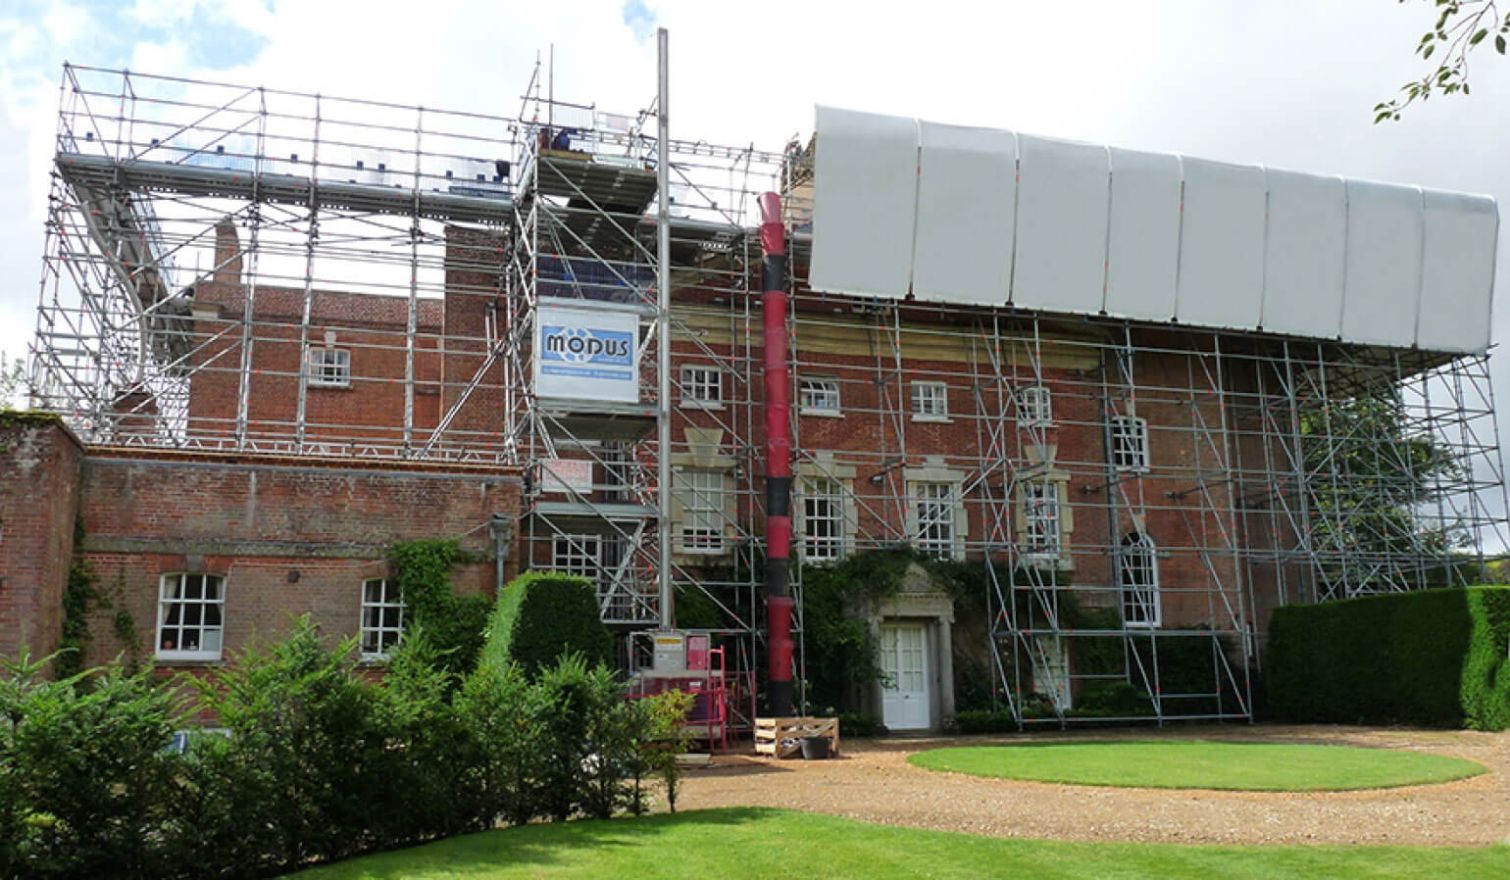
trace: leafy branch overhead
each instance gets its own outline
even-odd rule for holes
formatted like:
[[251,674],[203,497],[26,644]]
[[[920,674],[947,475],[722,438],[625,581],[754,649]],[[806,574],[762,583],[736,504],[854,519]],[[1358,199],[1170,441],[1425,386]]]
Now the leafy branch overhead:
[[1492,36],[1495,50],[1505,56],[1510,35],[1510,13],[1501,15],[1497,0],[1429,0],[1436,8],[1437,16],[1433,27],[1423,34],[1416,47],[1415,54],[1428,61],[1435,60],[1435,66],[1421,79],[1407,83],[1401,89],[1402,97],[1379,103],[1374,107],[1375,123],[1400,120],[1403,109],[1434,94],[1469,94],[1469,54]]

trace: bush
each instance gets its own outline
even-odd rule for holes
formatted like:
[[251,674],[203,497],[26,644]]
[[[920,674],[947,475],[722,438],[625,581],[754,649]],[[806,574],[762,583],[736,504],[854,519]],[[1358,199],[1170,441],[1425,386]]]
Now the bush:
[[613,657],[612,637],[602,620],[593,584],[586,578],[552,573],[528,573],[518,577],[505,587],[489,620],[483,658],[496,669],[515,662],[530,677],[551,666],[563,655],[577,654],[588,668],[610,663]]
[[50,877],[165,876],[171,873],[160,843],[160,829],[166,819],[173,779],[173,763],[164,753],[176,721],[170,694],[141,674],[127,675],[117,670],[87,678],[82,673],[56,682],[41,677],[46,661],[35,663],[24,657],[2,665],[0,680],[0,876]]
[[[381,848],[405,845],[498,824],[639,812],[646,806],[648,778],[660,775],[674,803],[677,755],[686,745],[681,726],[691,699],[675,693],[628,701],[613,670],[570,654],[542,671],[532,684],[515,663],[486,663],[460,681],[446,666],[442,651],[423,628],[411,630],[393,655],[383,683],[368,682],[358,668],[351,640],[327,647],[307,619],[300,619],[285,641],[241,654],[228,666],[181,693],[146,674],[124,675],[116,666],[55,682],[42,676],[47,661],[8,663],[0,676],[0,878],[192,878],[269,876]],[[181,754],[168,749],[181,714],[174,707],[181,698],[185,714],[215,713],[229,735],[205,731],[191,735]]]
[[872,737],[884,732],[883,725],[879,719],[871,715],[852,712],[841,712],[837,714],[841,736]]
[[1289,720],[1352,723],[1412,723],[1494,730],[1510,728],[1510,665],[1506,661],[1506,646],[1510,641],[1510,587],[1476,587],[1428,590],[1277,609],[1271,622],[1266,687],[1268,705],[1276,717]]
[[197,759],[191,807],[220,825],[201,820],[201,827],[221,844],[208,852],[223,859],[220,870],[256,865],[266,870],[289,870],[308,862],[345,857],[379,844],[372,822],[374,806],[388,785],[387,737],[379,725],[376,688],[355,675],[355,644],[344,643],[333,651],[322,646],[314,626],[303,617],[287,639],[264,650],[250,650],[200,684],[201,701],[230,733],[229,740],[211,735],[196,737],[189,748]]
[[960,711],[955,717],[955,724],[960,733],[971,734],[1004,733],[1018,730],[1017,723],[1010,710],[982,710]]

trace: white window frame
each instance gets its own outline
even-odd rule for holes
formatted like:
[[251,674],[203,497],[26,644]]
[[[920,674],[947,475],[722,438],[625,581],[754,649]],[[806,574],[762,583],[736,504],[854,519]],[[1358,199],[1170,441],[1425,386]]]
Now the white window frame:
[[1024,555],[1029,561],[1058,562],[1063,556],[1063,513],[1058,483],[1047,480],[1029,480],[1021,483],[1022,498]]
[[1112,418],[1111,428],[1112,462],[1116,470],[1125,472],[1146,473],[1150,468],[1150,451],[1147,419],[1126,415],[1117,415]]
[[1157,546],[1145,532],[1133,532],[1124,537],[1119,548],[1116,573],[1124,626],[1139,628],[1158,628],[1162,621],[1160,586]]
[[585,577],[596,585],[602,580],[602,562],[603,540],[600,534],[571,534],[561,533],[553,536],[551,570],[563,574]]
[[842,417],[842,394],[840,381],[834,377],[823,377],[816,376],[799,378],[799,414],[829,417]]
[[[201,572],[171,572],[160,575],[157,619],[155,629],[155,656],[162,660],[191,661],[220,661],[224,647],[226,580],[225,576]],[[192,629],[197,632],[196,647],[192,649],[181,648],[184,632]],[[194,599],[187,596],[190,579],[200,579],[200,596]],[[197,608],[199,622],[191,626],[183,622],[190,608]],[[173,648],[163,648],[164,636],[167,629],[176,631]],[[205,624],[207,613],[213,607],[218,617],[218,624]],[[170,584],[175,584],[183,596],[169,597]],[[207,598],[210,583],[215,584],[217,595],[214,599]],[[174,606],[178,607],[178,623],[170,622]],[[214,648],[205,648],[206,641],[213,642]],[[206,639],[206,634],[213,634],[213,639]]]
[[[361,586],[359,628],[359,650],[363,661],[379,661],[388,659],[390,647],[401,642],[404,626],[405,606],[396,581],[389,578],[369,578],[363,580]],[[396,610],[397,620],[396,624],[389,624],[385,619],[389,610]],[[369,636],[375,637],[376,650],[369,649]],[[375,626],[369,619],[369,612],[375,612],[377,616]],[[368,590],[377,586],[377,595],[375,600]]]
[[724,474],[720,471],[687,469],[677,475],[681,483],[682,516],[679,532],[680,549],[684,554],[717,555],[725,552],[725,497]]
[[1043,427],[1053,425],[1052,405],[1052,391],[1045,385],[1034,385],[1020,389],[1017,396],[1019,421],[1023,427]]
[[951,421],[948,406],[948,385],[943,381],[914,381],[911,386],[911,403],[912,421],[921,422],[947,422]]
[[949,482],[916,482],[914,486],[914,507],[916,519],[916,546],[920,553],[942,559],[954,559],[958,525],[956,515],[958,486]]
[[309,347],[307,359],[307,384],[316,387],[349,388],[351,384],[351,353],[349,349],[330,347]]
[[723,371],[716,367],[703,364],[687,364],[680,367],[681,403],[683,407],[699,409],[717,410],[723,408]]
[[845,554],[846,507],[843,488],[839,481],[828,477],[817,476],[803,479],[801,483],[800,502],[802,506],[802,554],[806,561],[819,563],[839,561]]

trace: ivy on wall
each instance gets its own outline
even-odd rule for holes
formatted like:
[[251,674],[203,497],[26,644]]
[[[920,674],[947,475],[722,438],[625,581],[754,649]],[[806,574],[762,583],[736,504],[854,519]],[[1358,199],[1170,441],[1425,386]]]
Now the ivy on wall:
[[450,672],[462,674],[473,668],[484,641],[484,630],[493,603],[487,595],[456,595],[451,582],[451,574],[456,565],[477,560],[475,556],[463,550],[456,539],[423,539],[396,543],[388,550],[388,560],[406,607],[407,625],[420,627],[439,655],[438,665]]

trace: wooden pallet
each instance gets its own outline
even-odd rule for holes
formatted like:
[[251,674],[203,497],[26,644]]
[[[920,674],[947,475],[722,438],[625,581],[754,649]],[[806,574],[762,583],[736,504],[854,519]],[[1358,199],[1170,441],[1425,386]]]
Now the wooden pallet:
[[758,754],[772,755],[778,759],[801,757],[801,738],[808,736],[823,736],[830,740],[830,755],[839,755],[840,734],[838,718],[802,717],[785,717],[780,718],[757,718],[755,724],[755,747]]

